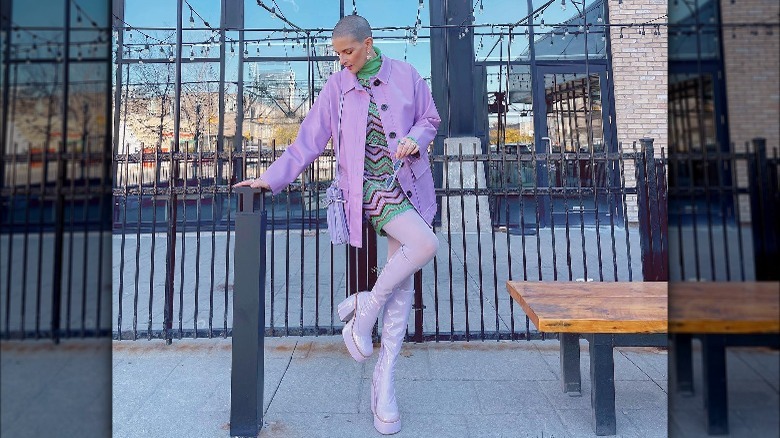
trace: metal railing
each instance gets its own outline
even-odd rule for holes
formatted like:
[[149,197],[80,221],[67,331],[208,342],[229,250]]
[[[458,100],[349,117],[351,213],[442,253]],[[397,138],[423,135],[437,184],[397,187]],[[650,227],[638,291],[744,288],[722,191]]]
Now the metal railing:
[[[666,188],[663,172],[648,172],[656,180],[638,179],[649,158],[663,168],[662,159],[653,157],[651,141],[645,141],[642,152],[632,148],[609,153],[536,153],[519,150],[468,154],[462,150],[430,155],[440,207],[434,230],[442,242],[439,254],[417,277],[418,293],[412,335],[416,339],[515,339],[539,336],[522,313],[517,314],[503,284],[507,279],[592,281],[641,280],[651,269],[661,269],[658,260],[642,261],[642,236],[651,224],[660,224],[662,209],[654,208],[639,216],[634,199],[642,191],[653,194]],[[135,154],[126,153],[114,156],[119,185],[115,187],[114,282],[114,338],[119,339],[231,336],[232,254],[235,238],[232,233],[235,198],[230,185],[236,181],[219,177],[238,173],[251,177],[259,174],[284,150],[272,144],[257,151]],[[342,325],[334,315],[334,303],[349,292],[369,287],[384,259],[385,244],[372,230],[364,229],[367,244],[362,251],[331,246],[326,233],[326,213],[320,202],[332,176],[333,157],[329,150],[282,193],[266,200],[268,216],[268,290],[266,335],[319,335],[339,333]],[[178,165],[182,181],[171,181],[171,173],[159,172],[163,182],[143,174],[144,163]],[[176,224],[167,222],[174,193],[178,212]],[[175,244],[175,259],[170,259],[169,242]]]
[[708,148],[670,154],[668,164],[670,181],[669,198],[670,281],[725,281],[780,280],[775,261],[780,257],[780,225],[777,221],[780,198],[780,185],[778,178],[780,163],[777,147],[773,148],[772,156],[768,156],[766,141],[760,138],[741,144],[731,144],[728,152]]
[[107,256],[111,250],[110,216],[106,213],[111,211],[110,154],[106,149],[105,137],[83,137],[80,141],[63,144],[25,145],[12,144],[11,152],[3,157],[4,182],[0,199],[0,222],[3,230],[0,234],[0,331],[2,339],[27,339],[83,337],[107,337],[111,331],[111,265]]
[[[744,152],[721,153],[710,151],[671,155],[655,154],[649,141],[608,153],[537,153],[520,150],[468,154],[461,145],[451,147],[451,153],[430,154],[440,209],[433,228],[442,243],[437,257],[416,276],[417,297],[408,335],[415,340],[530,339],[540,335],[504,292],[505,280],[639,281],[655,279],[749,279],[773,273],[770,266],[753,266],[753,260],[770,260],[777,251],[778,233],[771,220],[778,204],[778,157],[767,157],[764,142],[756,139]],[[284,149],[273,146],[249,153],[115,154],[114,170],[137,168],[138,182],[118,176],[114,192],[114,234],[110,241],[90,228],[98,222],[99,194],[74,178],[59,188],[35,179],[33,162],[89,162],[96,169],[73,171],[88,178],[100,165],[102,153],[28,153],[5,156],[5,174],[24,182],[3,187],[3,228],[15,233],[0,235],[0,252],[4,275],[0,324],[5,338],[90,336],[111,331],[115,339],[167,339],[232,335],[233,246],[235,242],[233,181],[217,175],[232,175],[238,165],[246,176],[259,175]],[[323,335],[339,333],[342,325],[333,311],[334,303],[348,293],[371,286],[385,258],[385,243],[369,228],[364,229],[366,246],[360,250],[331,246],[326,232],[325,211],[319,204],[332,173],[333,157],[328,151],[282,194],[265,199],[268,217],[266,335]],[[63,280],[57,301],[49,272],[32,266],[57,264],[52,249],[58,231],[52,216],[59,198],[66,207],[62,235],[66,257],[59,261]],[[179,181],[140,178],[145,163],[197,166],[199,173],[182,170],[179,175],[198,175]],[[107,310],[111,300],[98,297],[97,282],[105,285],[113,277],[113,312]],[[99,257],[101,251],[113,253],[113,275]],[[172,194],[176,194],[177,222],[169,223]],[[694,245],[682,249],[680,242],[693,237]],[[209,172],[201,162],[214,162]],[[667,190],[667,177],[675,184]]]

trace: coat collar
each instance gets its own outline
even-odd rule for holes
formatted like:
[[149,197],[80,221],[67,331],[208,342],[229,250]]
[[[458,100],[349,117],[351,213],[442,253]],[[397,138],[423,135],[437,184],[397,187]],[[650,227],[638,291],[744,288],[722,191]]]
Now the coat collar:
[[[338,73],[342,75],[342,82],[344,85],[341,90],[343,94],[355,89],[362,89],[362,87],[359,83],[356,75],[353,74],[346,70],[343,69]],[[392,69],[393,60],[381,53],[382,61],[382,65],[375,77],[383,83],[387,83],[389,82]]]

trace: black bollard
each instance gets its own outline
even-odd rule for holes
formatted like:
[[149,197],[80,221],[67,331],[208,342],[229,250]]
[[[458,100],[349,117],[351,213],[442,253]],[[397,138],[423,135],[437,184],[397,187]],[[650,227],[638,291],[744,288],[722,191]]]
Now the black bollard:
[[245,187],[235,189],[238,198],[235,226],[233,313],[231,391],[230,437],[256,437],[262,427],[263,421],[265,301],[266,247],[266,233],[267,213],[264,206],[264,195],[262,191]]

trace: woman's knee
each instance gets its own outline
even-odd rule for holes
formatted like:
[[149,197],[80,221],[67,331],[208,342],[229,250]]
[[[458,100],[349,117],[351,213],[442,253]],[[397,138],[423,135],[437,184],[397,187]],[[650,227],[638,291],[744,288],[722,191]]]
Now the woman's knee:
[[427,258],[432,259],[436,254],[438,250],[439,245],[439,241],[435,234],[432,231],[428,233],[427,232],[424,239],[421,239],[419,243],[420,247],[419,249],[421,253],[426,254]]

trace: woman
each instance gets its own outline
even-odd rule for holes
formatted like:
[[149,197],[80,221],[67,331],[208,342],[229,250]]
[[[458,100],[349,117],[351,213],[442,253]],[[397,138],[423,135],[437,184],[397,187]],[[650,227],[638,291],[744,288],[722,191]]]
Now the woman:
[[388,259],[372,290],[353,294],[338,305],[339,318],[345,322],[343,338],[349,352],[356,361],[363,362],[373,354],[371,331],[382,311],[381,345],[372,380],[371,401],[375,429],[384,434],[397,433],[401,427],[400,416],[395,397],[393,376],[395,364],[400,352],[414,295],[413,275],[433,258],[438,248],[438,240],[432,231],[431,224],[437,209],[427,150],[436,133],[440,119],[427,84],[411,65],[385,56],[374,46],[370,25],[362,16],[352,15],[341,19],[333,29],[332,44],[344,69],[330,77],[301,125],[297,138],[286,150],[259,178],[244,181],[236,185],[269,189],[276,195],[322,153],[331,136],[339,152],[337,167],[339,183],[347,201],[345,206],[351,246],[362,247],[361,218],[366,216],[378,233],[388,238]]

